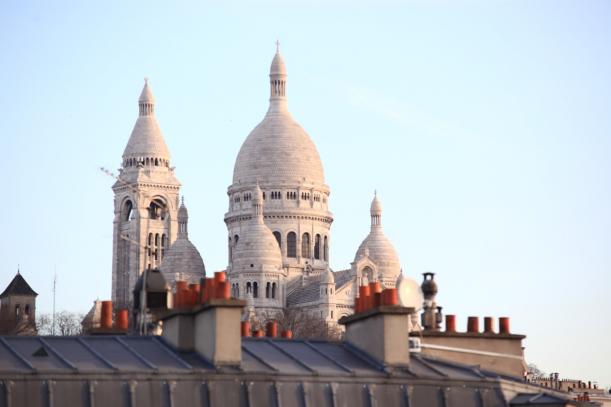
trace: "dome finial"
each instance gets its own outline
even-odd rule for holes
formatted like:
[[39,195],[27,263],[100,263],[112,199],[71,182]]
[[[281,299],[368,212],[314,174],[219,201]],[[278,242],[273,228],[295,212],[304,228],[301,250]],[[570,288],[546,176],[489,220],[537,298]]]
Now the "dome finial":
[[284,105],[286,103],[285,99],[286,93],[286,77],[287,79],[286,67],[282,56],[279,50],[279,41],[276,41],[276,51],[270,67],[270,100],[272,105],[280,103]]
[[140,116],[154,116],[154,110],[155,100],[150,86],[148,82],[148,77],[144,78],[145,83],[139,98],[139,112]]
[[375,190],[374,193],[374,197],[372,201],[370,209],[371,221],[371,225],[372,227],[377,226],[381,226],[381,222],[382,208],[381,203],[377,196],[377,190]]

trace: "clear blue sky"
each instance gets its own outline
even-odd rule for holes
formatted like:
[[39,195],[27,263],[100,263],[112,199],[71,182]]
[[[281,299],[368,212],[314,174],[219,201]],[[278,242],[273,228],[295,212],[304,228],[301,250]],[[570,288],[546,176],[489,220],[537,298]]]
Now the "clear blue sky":
[[375,188],[383,201],[385,230],[399,251],[404,273],[420,281],[422,271],[436,271],[440,289],[438,299],[445,312],[456,314],[463,329],[468,315],[511,316],[513,331],[526,334],[526,357],[545,371],[610,385],[611,191],[611,3],[604,1],[573,1],[427,0],[370,4],[349,1],[226,3],[225,8],[199,2],[28,2],[8,0],[0,5],[0,171],[6,198],[2,215],[0,286],[7,285],[20,263],[23,274],[37,292],[40,312],[51,311],[53,270],[58,272],[58,308],[85,312],[96,298],[110,298],[113,205],[112,180],[97,169],[102,165],[116,170],[137,115],[137,98],[147,75],[157,99],[157,112],[191,214],[190,237],[200,249],[209,272],[226,267],[226,231],[223,219],[234,160],[244,138],[266,113],[269,66],[278,37],[287,64],[289,108],[317,144],[332,192],[330,206],[335,215],[331,253],[333,269],[347,268],[369,227],[369,205]]

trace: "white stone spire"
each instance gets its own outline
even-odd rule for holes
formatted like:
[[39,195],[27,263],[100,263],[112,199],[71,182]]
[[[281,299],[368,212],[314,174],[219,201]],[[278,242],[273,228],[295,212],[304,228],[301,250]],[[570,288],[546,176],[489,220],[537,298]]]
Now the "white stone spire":
[[165,142],[160,128],[155,116],[155,100],[147,78],[138,101],[139,109],[139,115],[123,155],[124,160],[132,158],[139,161],[148,159],[159,159],[163,160],[164,163],[170,160],[170,156],[169,151]]

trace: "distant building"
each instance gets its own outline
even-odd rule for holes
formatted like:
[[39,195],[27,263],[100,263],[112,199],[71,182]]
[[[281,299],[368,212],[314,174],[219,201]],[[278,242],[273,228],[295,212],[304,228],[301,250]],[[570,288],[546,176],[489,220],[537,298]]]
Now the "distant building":
[[0,295],[0,334],[5,335],[36,335],[36,330],[35,315],[37,294],[30,286],[18,271],[16,275],[4,291]]
[[526,378],[528,382],[544,387],[569,393],[574,400],[596,402],[605,407],[611,407],[611,394],[603,388],[599,388],[596,382],[565,378],[561,379],[558,373],[553,373],[548,376],[535,376]]

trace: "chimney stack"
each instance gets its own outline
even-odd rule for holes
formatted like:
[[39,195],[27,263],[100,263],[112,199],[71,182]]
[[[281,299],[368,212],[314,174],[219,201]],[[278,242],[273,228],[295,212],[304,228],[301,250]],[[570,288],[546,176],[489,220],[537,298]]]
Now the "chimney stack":
[[409,362],[409,335],[408,330],[410,315],[414,312],[414,308],[386,305],[381,306],[341,318],[339,323],[346,326],[346,341],[385,365],[392,366],[407,366]]
[[[241,321],[242,309],[246,305],[245,301],[233,299],[210,299],[206,304],[196,306],[191,309],[178,310],[164,318],[163,336],[168,342],[181,351],[196,351],[215,365],[239,365],[241,361]],[[208,281],[215,281],[207,279],[205,288],[208,287]]]

